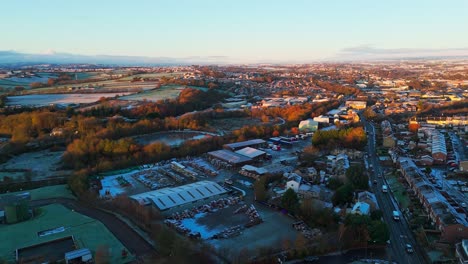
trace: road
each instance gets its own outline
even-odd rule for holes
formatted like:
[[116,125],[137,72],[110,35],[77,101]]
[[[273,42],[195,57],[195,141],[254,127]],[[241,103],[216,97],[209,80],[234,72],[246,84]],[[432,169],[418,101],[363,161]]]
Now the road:
[[[400,217],[402,215],[395,199],[390,190],[386,193],[382,192],[382,185],[388,185],[386,182],[384,177],[378,177],[378,175],[382,175],[383,171],[378,161],[378,157],[376,153],[376,136],[375,127],[369,122],[362,120],[368,133],[368,143],[367,150],[368,156],[366,160],[370,166],[372,165],[374,172],[370,171],[370,181],[372,182],[377,181],[377,184],[371,183],[371,189],[375,195],[380,208],[382,210],[384,220],[387,224],[390,232],[390,244],[388,247],[388,258],[391,260],[401,264],[405,264],[424,263],[424,259],[420,249],[415,240],[408,224],[405,218],[401,217],[400,221],[393,220],[393,210],[396,210],[400,212]],[[405,247],[407,243],[412,245],[415,251],[414,253],[407,253]]]
[[76,200],[64,198],[51,199],[35,200],[30,202],[30,205],[34,207],[38,207],[56,203],[60,204],[70,209],[99,221],[104,224],[113,235],[129,250],[131,254],[138,256],[142,256],[155,253],[155,251],[151,245],[136,232],[125,223],[114,215],[86,205]]

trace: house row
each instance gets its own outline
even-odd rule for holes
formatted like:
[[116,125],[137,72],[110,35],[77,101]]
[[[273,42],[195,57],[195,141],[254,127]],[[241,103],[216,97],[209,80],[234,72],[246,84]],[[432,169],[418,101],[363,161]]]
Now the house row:
[[454,201],[450,197],[447,193],[441,192],[433,187],[431,183],[426,179],[425,175],[421,172],[412,159],[405,157],[399,157],[398,162],[402,174],[426,211],[428,216],[436,227],[441,233],[441,242],[453,243],[468,238],[468,223],[466,211]]

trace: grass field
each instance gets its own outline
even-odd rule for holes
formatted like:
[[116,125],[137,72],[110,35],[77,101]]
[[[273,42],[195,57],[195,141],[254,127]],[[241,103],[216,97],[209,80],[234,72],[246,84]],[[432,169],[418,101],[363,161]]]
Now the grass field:
[[35,189],[16,192],[0,194],[0,197],[7,195],[15,194],[19,194],[27,192],[29,192],[32,200],[37,200],[55,198],[65,198],[76,199],[68,188],[68,186],[64,184],[65,185],[60,185],[48,186]]
[[60,104],[64,105],[75,104],[81,104],[92,103],[96,102],[101,98],[108,98],[123,95],[130,94],[127,92],[121,92],[119,93],[100,93],[78,94],[33,94],[18,96],[9,96],[6,104],[13,106],[19,105],[24,106],[47,106],[51,104]]
[[204,91],[208,88],[200,87],[185,86],[175,85],[165,85],[158,89],[143,92],[122,97],[118,98],[122,100],[137,101],[141,101],[145,100],[150,101],[155,101],[175,98],[179,95],[181,91],[187,87],[197,89],[199,89]]
[[[89,248],[95,254],[97,248],[104,245],[109,247],[111,258],[110,263],[123,263],[119,253],[125,248],[102,223],[93,219],[72,211],[58,204],[54,204],[42,207],[41,206],[39,215],[30,220],[12,225],[0,225],[0,241],[4,241],[0,245],[0,256],[12,263],[15,258],[15,249],[49,241],[63,237],[72,236],[75,238],[75,242],[78,248]],[[38,236],[38,232],[59,227],[64,227],[65,231],[40,237]],[[131,259],[127,258],[126,263]]]
[[177,73],[152,73],[138,74],[126,77],[120,79],[118,80],[129,81],[136,77],[145,78],[161,78],[165,76],[166,77],[174,77],[181,76],[184,74],[180,72],[175,72]]
[[407,194],[406,193],[405,188],[402,183],[399,182],[396,176],[392,175],[386,175],[386,178],[390,188],[392,191],[394,196],[400,205],[400,206],[402,210],[407,208],[409,204],[410,200]]
[[[44,179],[57,176],[62,176],[69,173],[69,171],[64,171],[59,169],[61,158],[64,152],[62,151],[52,152],[48,150],[44,150],[42,151],[30,152],[26,153],[16,156],[4,163],[0,165],[0,170],[30,170],[32,179]],[[9,171],[6,176],[13,177],[15,176],[22,177],[26,174],[25,173],[8,175]],[[3,171],[0,175],[5,174]]]
[[33,82],[47,82],[48,79],[51,78],[57,77],[57,75],[53,73],[41,72],[37,73],[34,73],[38,76],[35,76],[27,78],[20,78],[16,77],[6,78],[0,79],[0,87],[6,88],[8,89],[12,89],[16,86],[22,86],[26,89],[29,89],[30,87],[29,85]]

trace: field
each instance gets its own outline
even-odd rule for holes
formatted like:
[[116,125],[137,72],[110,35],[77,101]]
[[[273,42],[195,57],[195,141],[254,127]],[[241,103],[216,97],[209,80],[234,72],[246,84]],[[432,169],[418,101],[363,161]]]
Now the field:
[[78,72],[76,73],[69,73],[73,75],[72,76],[74,81],[76,77],[79,80],[83,80],[92,78],[96,78],[99,77],[100,73],[96,72]]
[[145,78],[153,78],[172,77],[177,77],[183,75],[183,73],[179,72],[175,73],[152,73],[138,74],[118,79],[124,81],[129,81],[136,77]]
[[66,198],[75,199],[76,197],[72,194],[67,185],[56,185],[52,186],[48,186],[35,189],[16,192],[1,194],[0,193],[0,197],[2,196],[14,194],[19,194],[27,192],[31,195],[31,200],[37,200],[55,198]]
[[[122,263],[120,252],[124,247],[104,225],[98,221],[70,210],[58,204],[53,204],[40,208],[40,213],[32,219],[27,221],[11,225],[0,225],[0,241],[8,241],[8,243],[0,243],[0,255],[8,261],[13,262],[15,258],[15,249],[49,241],[68,236],[74,236],[78,248],[89,248],[95,254],[97,248],[104,245],[109,247],[111,254],[111,263]],[[37,232],[63,227],[63,232],[59,232],[40,237]]]
[[397,177],[391,174],[387,174],[386,177],[388,183],[390,188],[391,189],[393,194],[400,206],[402,210],[407,208],[409,204],[410,200],[406,192],[405,188],[403,184],[399,182]]
[[252,119],[247,117],[243,117],[239,118],[234,118],[216,119],[212,119],[208,121],[210,127],[223,131],[231,131],[242,128],[244,126],[258,124],[263,122],[259,119],[255,118]]
[[155,101],[167,99],[172,99],[177,97],[184,88],[183,86],[162,86],[161,88],[130,95],[121,97],[119,98],[120,100],[139,101],[147,100],[148,101]]
[[9,96],[7,102],[7,106],[14,106],[18,105],[23,106],[47,106],[51,104],[55,104],[66,105],[73,104],[92,103],[97,101],[104,96],[106,98],[130,94],[125,92],[120,93],[100,93],[78,94],[43,94],[33,95],[13,96]]
[[182,131],[180,132],[162,132],[144,135],[134,137],[135,141],[142,145],[151,144],[158,141],[163,142],[168,145],[173,146],[177,146],[188,140],[192,140],[203,139],[210,136],[206,134],[199,132],[186,132]]
[[[182,90],[186,88],[186,86],[172,85],[168,85],[164,86],[161,86],[161,88],[143,92],[122,97],[118,98],[122,100],[137,101],[141,101],[145,100],[150,101],[155,101],[175,98],[179,95]],[[189,86],[191,88],[199,89],[201,90],[205,90],[206,88],[197,87],[193,87]]]
[[13,77],[0,79],[0,87],[11,89],[15,87],[16,86],[22,86],[27,89],[32,82],[47,82],[48,79],[51,78],[57,77],[57,75],[53,73],[36,73],[37,76],[25,78]]
[[42,151],[25,153],[15,157],[0,165],[0,179],[4,176],[14,177],[15,176],[20,177],[24,177],[25,173],[17,174],[11,174],[11,172],[5,172],[5,170],[19,170],[17,171],[30,170],[31,172],[31,176],[33,180],[50,178],[53,177],[62,176],[68,173],[68,171],[64,171],[58,170],[60,160],[64,152],[63,151],[53,152],[47,150]]

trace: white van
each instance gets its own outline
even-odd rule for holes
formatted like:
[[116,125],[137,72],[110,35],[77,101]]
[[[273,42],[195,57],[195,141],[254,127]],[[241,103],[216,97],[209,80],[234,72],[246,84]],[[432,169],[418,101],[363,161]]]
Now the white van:
[[399,221],[400,219],[400,215],[398,211],[393,211],[393,218],[395,221]]
[[388,189],[387,185],[382,185],[382,192],[386,193],[388,190]]

